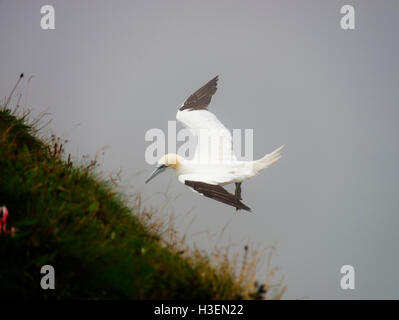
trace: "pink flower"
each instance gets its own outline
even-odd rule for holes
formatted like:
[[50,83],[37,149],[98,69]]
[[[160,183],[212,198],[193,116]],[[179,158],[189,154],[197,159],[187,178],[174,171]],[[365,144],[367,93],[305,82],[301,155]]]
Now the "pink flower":
[[1,234],[10,235],[8,234],[14,235],[15,231],[15,228],[13,227],[12,226],[10,230],[6,230],[7,222],[7,218],[9,213],[7,207],[4,206],[0,208],[0,213],[2,213],[2,217],[0,219],[0,234]]

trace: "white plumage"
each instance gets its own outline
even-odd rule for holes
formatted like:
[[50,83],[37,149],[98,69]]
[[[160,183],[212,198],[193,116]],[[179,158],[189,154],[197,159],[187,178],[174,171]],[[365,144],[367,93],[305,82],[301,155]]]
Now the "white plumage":
[[192,132],[191,133],[198,139],[196,151],[192,160],[196,162],[218,162],[235,160],[236,158],[233,153],[232,146],[232,138],[231,133],[217,118],[214,114],[207,110],[198,110],[194,112],[187,109],[183,110],[184,111],[179,110],[176,115],[176,119]]
[[[233,152],[231,132],[221,123],[213,113],[207,110],[212,96],[216,91],[218,76],[210,81],[190,96],[180,108],[175,118],[191,131],[198,141],[193,159],[189,160],[174,154],[167,154],[158,161],[158,166],[146,182],[148,182],[158,174],[168,168],[173,168],[180,182],[188,186],[194,191],[213,199],[235,207],[237,210],[242,209],[250,211],[249,207],[241,202],[241,183],[246,180],[255,176],[263,170],[280,159],[282,146],[258,160],[252,161],[238,161]],[[230,193],[222,187],[232,183],[236,184],[235,194]]]

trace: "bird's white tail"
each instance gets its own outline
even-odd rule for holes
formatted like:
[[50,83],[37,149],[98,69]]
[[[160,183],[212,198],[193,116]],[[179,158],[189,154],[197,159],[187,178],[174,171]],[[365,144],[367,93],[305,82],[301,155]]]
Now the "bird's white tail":
[[257,173],[264,169],[268,167],[279,160],[281,158],[281,154],[280,151],[284,146],[283,144],[281,147],[277,148],[277,149],[261,158],[261,159],[254,161],[254,171]]

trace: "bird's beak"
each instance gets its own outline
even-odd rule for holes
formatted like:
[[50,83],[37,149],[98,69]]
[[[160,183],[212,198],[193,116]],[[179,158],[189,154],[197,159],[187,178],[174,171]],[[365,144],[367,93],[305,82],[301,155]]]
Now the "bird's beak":
[[157,167],[145,182],[146,184],[156,176],[164,171],[167,167],[166,165],[162,165],[158,167]]

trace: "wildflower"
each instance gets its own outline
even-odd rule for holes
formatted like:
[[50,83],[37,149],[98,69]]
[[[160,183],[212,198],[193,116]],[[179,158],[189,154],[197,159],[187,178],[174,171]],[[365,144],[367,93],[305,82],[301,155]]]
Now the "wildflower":
[[2,215],[0,218],[0,234],[9,235],[11,234],[13,236],[15,233],[15,228],[13,227],[9,230],[6,229],[7,225],[7,218],[9,213],[7,207],[4,206],[0,208],[0,213],[2,213]]

